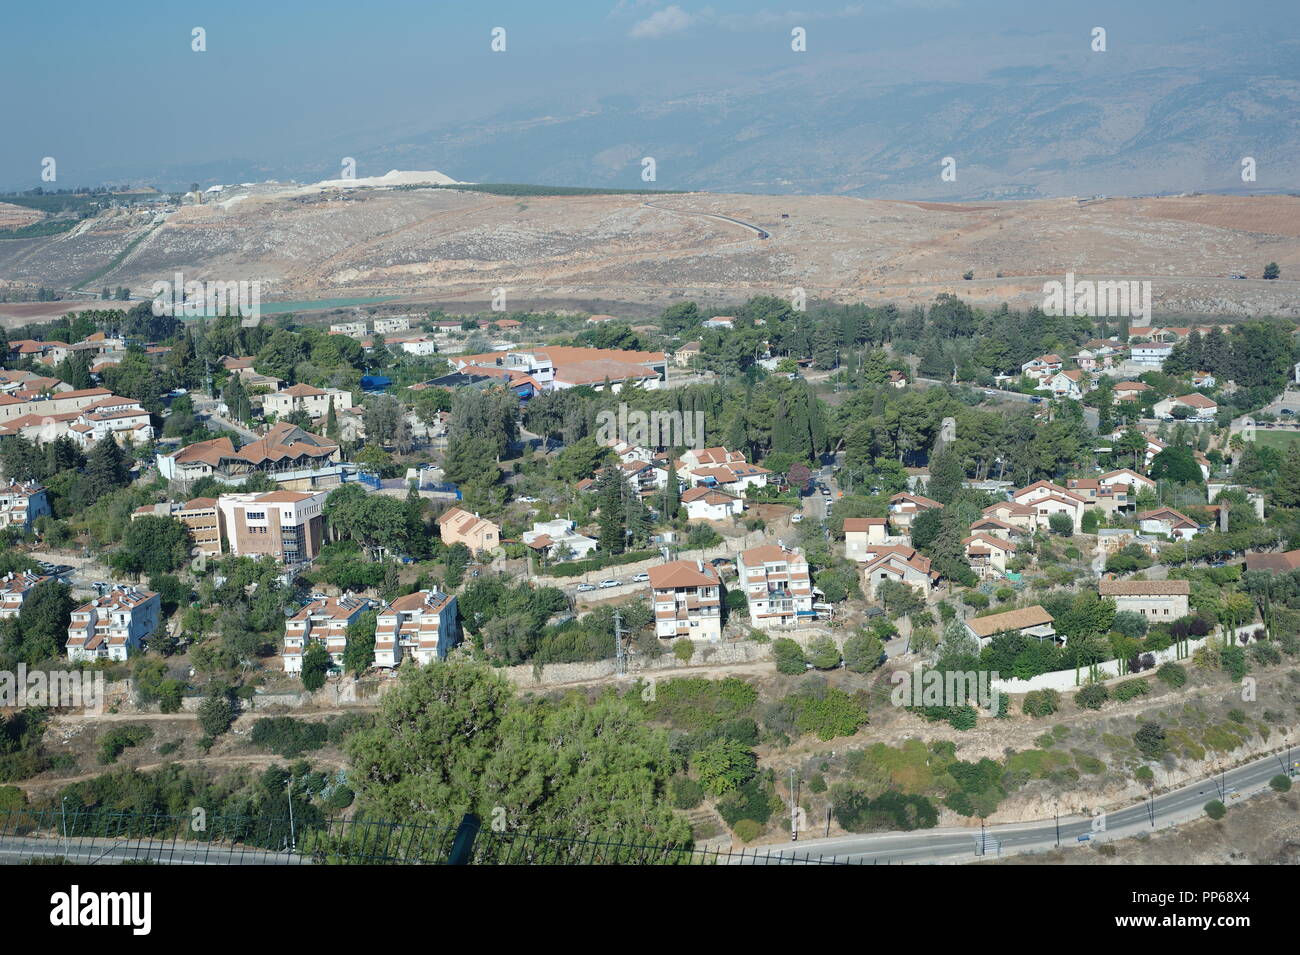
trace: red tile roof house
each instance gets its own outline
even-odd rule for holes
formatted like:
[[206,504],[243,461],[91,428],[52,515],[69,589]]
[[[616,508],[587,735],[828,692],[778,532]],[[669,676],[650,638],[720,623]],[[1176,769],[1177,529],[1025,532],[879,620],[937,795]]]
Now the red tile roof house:
[[1008,540],[985,534],[973,534],[962,541],[968,561],[978,576],[984,579],[1005,575],[1009,563],[1016,556],[1017,550],[1016,544]]
[[723,585],[716,569],[701,561],[679,560],[649,568],[652,608],[655,616],[656,634],[660,639],[689,638],[716,641],[721,638],[721,607]]
[[744,503],[742,499],[734,495],[717,489],[704,486],[697,486],[681,494],[680,502],[686,509],[689,519],[719,521],[737,517],[743,513]]
[[869,599],[876,599],[877,587],[886,580],[896,580],[907,584],[924,594],[939,582],[939,574],[932,569],[930,560],[909,546],[896,544],[875,547],[861,567],[863,590]]
[[501,543],[499,526],[475,514],[471,514],[457,507],[452,507],[436,519],[442,540],[448,547],[461,542],[474,554],[495,550]]
[[916,515],[922,511],[943,508],[940,503],[921,495],[904,493],[899,492],[891,497],[889,503],[889,520],[891,524],[905,531],[910,529],[911,524]]
[[1087,502],[1084,497],[1053,483],[1040,480],[1019,490],[1012,492],[1012,501],[1034,507],[1038,514],[1040,526],[1048,526],[1051,514],[1064,513],[1071,517],[1075,532],[1080,532],[1082,518]]

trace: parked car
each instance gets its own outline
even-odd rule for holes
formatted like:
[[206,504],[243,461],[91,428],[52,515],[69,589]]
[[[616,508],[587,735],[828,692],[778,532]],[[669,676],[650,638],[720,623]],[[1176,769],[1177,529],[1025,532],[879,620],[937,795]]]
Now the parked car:
[[538,500],[536,497],[528,496],[521,496],[516,499],[520,502],[527,503],[534,503]]
[[796,513],[791,516],[791,523],[798,523],[803,521],[804,517],[803,513]]
[[609,579],[601,581],[598,585],[600,589],[606,589],[616,587],[621,585],[621,581],[617,579]]
[[642,582],[649,581],[650,578],[648,574],[643,572],[635,575],[630,579],[634,582]]
[[576,588],[576,592],[581,593],[590,592],[596,590],[597,586],[587,583],[581,583]]
[[1281,414],[1290,416],[1294,416],[1297,412],[1295,410],[1289,407],[1285,407],[1281,410]]

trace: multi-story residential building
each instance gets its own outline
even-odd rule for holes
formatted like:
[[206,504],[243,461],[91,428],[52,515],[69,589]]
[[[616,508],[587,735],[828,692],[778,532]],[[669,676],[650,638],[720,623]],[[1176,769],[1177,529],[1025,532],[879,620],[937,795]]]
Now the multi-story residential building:
[[1052,375],[1044,378],[1038,387],[1051,391],[1054,397],[1080,400],[1089,389],[1089,383],[1085,371],[1079,369],[1059,371]]
[[460,640],[456,597],[430,590],[422,590],[400,597],[378,612],[375,648],[375,666],[395,668],[408,656],[422,666],[436,659],[446,659],[448,653]]
[[738,587],[742,589],[747,599],[751,626],[765,630],[815,618],[816,613],[813,607],[814,590],[808,564],[802,552],[796,549],[789,549],[779,543],[758,546],[742,552],[737,559]]
[[494,523],[456,507],[452,507],[442,514],[437,520],[442,540],[448,547],[461,542],[474,554],[496,549],[500,544],[500,527]]
[[367,335],[367,322],[363,320],[351,322],[334,323],[330,325],[329,330],[330,334],[339,334],[358,339]]
[[1060,356],[1053,354],[1046,354],[1033,359],[1021,365],[1021,373],[1026,376],[1040,381],[1050,377],[1062,369],[1063,361]]
[[121,444],[136,446],[149,443],[154,436],[149,413],[136,400],[110,395],[82,409],[76,420],[69,423],[69,434],[80,443],[82,447],[88,449],[107,435],[111,435]]
[[679,560],[653,567],[648,570],[657,635],[661,640],[683,637],[716,641],[721,638],[723,585],[716,569],[701,561]]
[[1127,486],[1120,484],[1105,484],[1098,478],[1068,478],[1066,482],[1067,489],[1076,495],[1083,498],[1086,506],[1094,507],[1108,515],[1112,515],[1132,507],[1134,498],[1130,497]]
[[41,485],[34,483],[20,483],[11,480],[8,485],[0,485],[0,529],[11,528],[20,528],[25,532],[31,530],[35,522],[38,518],[52,513],[46,489]]
[[131,515],[132,521],[145,516],[171,517],[180,521],[189,529],[194,546],[206,557],[220,557],[223,537],[221,513],[216,498],[195,498],[184,503],[163,502],[138,508]]
[[565,389],[585,385],[598,389],[607,388],[613,392],[619,392],[625,383],[634,382],[646,389],[659,389],[666,376],[665,357],[662,352],[646,352],[561,346],[549,346],[536,351],[515,350],[471,355],[458,355],[449,359],[456,371],[477,372],[483,367],[500,367],[521,373],[538,381],[543,390]]
[[373,328],[374,334],[385,335],[397,332],[409,331],[411,327],[409,316],[378,318],[373,319]]
[[890,543],[886,518],[846,518],[843,522],[845,538],[845,555],[848,560],[862,561],[867,559],[872,547],[876,547]]
[[323,505],[328,493],[322,492],[275,491],[267,493],[246,493],[221,495],[218,501],[220,516],[231,554],[270,557],[286,565],[296,565],[314,559],[319,552],[323,536]]
[[1053,483],[1041,480],[1013,492],[1012,499],[1015,503],[1032,506],[1037,513],[1039,526],[1048,526],[1052,514],[1063,513],[1070,517],[1075,533],[1081,530],[1082,517],[1087,503],[1085,498]]
[[352,408],[352,397],[350,392],[333,389],[321,389],[305,384],[297,384],[274,393],[264,396],[262,400],[262,406],[265,413],[273,414],[282,419],[296,412],[302,412],[314,419],[326,417],[332,404],[337,414]]
[[35,586],[54,579],[28,571],[20,573],[11,572],[0,578],[0,619],[17,617],[27,597]]
[[977,575],[983,579],[998,577],[1006,574],[1009,562],[1017,555],[1017,545],[1011,540],[987,534],[976,533],[966,538],[962,541],[968,562]]
[[1150,620],[1167,622],[1189,615],[1190,582],[1186,580],[1100,580],[1098,586],[1099,596],[1115,600],[1116,611],[1129,611],[1139,613]]
[[1130,351],[1130,362],[1139,365],[1155,368],[1162,368],[1165,361],[1170,355],[1172,351],[1172,344],[1155,342],[1132,344]]
[[369,606],[369,601],[359,597],[346,595],[336,599],[330,598],[313,600],[286,622],[282,656],[285,673],[300,674],[308,641],[315,641],[323,644],[329,653],[334,668],[342,669],[348,628],[358,621],[361,615]]
[[129,654],[140,650],[143,640],[155,632],[160,622],[161,604],[159,595],[130,585],[115,587],[106,594],[72,610],[66,646],[69,661],[86,662],[102,659],[124,662]]
[[1012,634],[1016,633],[1041,640],[1052,639],[1063,643],[1064,639],[1058,640],[1054,629],[1054,619],[1040,604],[990,615],[970,618],[964,622],[969,635],[975,638],[983,646],[999,634]]

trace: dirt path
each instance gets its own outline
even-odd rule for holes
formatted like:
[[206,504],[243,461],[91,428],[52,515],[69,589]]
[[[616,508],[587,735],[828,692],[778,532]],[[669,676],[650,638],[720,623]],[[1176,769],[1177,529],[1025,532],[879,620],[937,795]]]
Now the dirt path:
[[[285,761],[290,758],[268,753],[260,754],[194,757],[135,765],[129,768],[141,772],[157,770],[167,765],[186,765],[197,764],[210,767],[268,766]],[[73,776],[23,781],[10,784],[29,792],[38,792],[50,788],[57,788],[97,778],[109,771],[108,766],[96,771]],[[316,764],[326,765],[338,769],[345,769],[348,763],[341,757],[304,753],[302,757]]]

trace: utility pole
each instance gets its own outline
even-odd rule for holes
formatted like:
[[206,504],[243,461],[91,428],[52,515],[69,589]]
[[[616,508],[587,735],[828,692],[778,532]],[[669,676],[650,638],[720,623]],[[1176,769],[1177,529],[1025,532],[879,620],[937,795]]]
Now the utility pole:
[[616,610],[614,614],[614,631],[616,658],[616,676],[621,677],[626,675],[626,662],[623,638],[627,632],[622,626],[622,619],[621,612]]
[[291,851],[296,851],[296,838],[292,802],[292,785],[293,779],[291,775],[286,784],[291,832],[291,836],[290,847]]
[[792,841],[797,841],[798,837],[798,832],[797,823],[798,817],[796,805],[795,771],[792,766],[790,769],[790,780],[789,785],[791,813],[791,829]]

